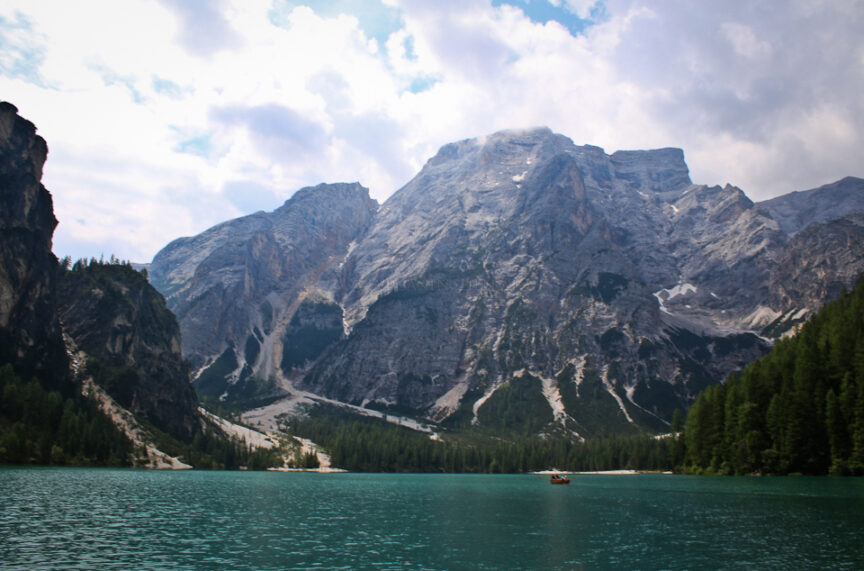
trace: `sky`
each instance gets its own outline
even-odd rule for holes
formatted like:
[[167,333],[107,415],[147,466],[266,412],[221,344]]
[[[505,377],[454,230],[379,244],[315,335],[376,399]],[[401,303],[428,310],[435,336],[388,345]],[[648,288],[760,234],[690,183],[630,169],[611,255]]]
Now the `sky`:
[[146,262],[171,239],[196,234],[221,221],[279,206],[299,188],[325,182],[361,182],[380,203],[411,179],[442,144],[510,128],[546,126],[580,144],[594,144],[607,150],[681,147],[696,184],[735,184],[757,201],[864,173],[864,0],[339,0],[0,0],[0,99],[13,103],[47,141],[50,150],[42,181],[52,193],[58,223],[53,248],[58,257],[110,257]]

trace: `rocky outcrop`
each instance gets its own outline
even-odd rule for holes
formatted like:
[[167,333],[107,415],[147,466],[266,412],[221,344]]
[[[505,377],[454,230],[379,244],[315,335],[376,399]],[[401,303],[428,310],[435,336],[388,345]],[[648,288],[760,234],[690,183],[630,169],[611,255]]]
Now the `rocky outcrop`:
[[848,177],[812,190],[794,192],[759,203],[759,207],[767,211],[779,224],[784,231],[791,236],[806,228],[811,224],[829,222],[850,213],[864,210],[864,179],[853,177]]
[[[672,294],[659,302],[655,292],[690,279],[708,285],[732,265],[745,263],[755,238],[745,246],[729,242],[738,227],[758,226],[754,205],[736,189],[711,189],[691,185],[680,150],[617,153],[610,157],[595,147],[580,147],[546,129],[504,132],[443,147],[416,177],[384,204],[367,236],[348,254],[335,298],[342,307],[351,333],[331,347],[299,383],[303,389],[356,404],[424,415],[451,423],[489,422],[484,406],[505,410],[501,395],[523,394],[508,388],[523,382],[547,402],[556,426],[584,435],[639,428],[657,428],[698,391],[762,353],[767,345],[751,333],[723,330],[717,324],[674,313],[664,303],[674,304]],[[701,266],[689,255],[701,248]]]
[[57,260],[51,251],[53,230],[56,226],[51,195],[41,183],[42,170],[48,151],[45,141],[37,135],[35,126],[19,116],[13,105],[2,101],[0,105],[0,363],[11,362],[24,378],[35,375],[47,386],[59,388],[68,383],[68,365],[57,315],[56,288]]
[[197,236],[174,241],[156,255],[149,269],[152,282],[166,295],[169,307],[176,313],[181,326],[184,354],[198,370],[198,389],[206,398],[257,398],[283,394],[279,381],[283,337],[295,311],[325,271],[341,262],[352,243],[365,233],[377,209],[377,203],[369,197],[368,190],[357,183],[349,184],[325,184],[299,190],[281,207],[271,213],[261,212],[216,226]]
[[[565,431],[583,436],[665,428],[675,408],[686,408],[695,394],[764,353],[771,343],[761,335],[779,336],[783,320],[808,314],[864,270],[856,216],[837,219],[857,209],[861,193],[849,178],[811,194],[819,205],[802,219],[792,222],[794,206],[755,204],[740,189],[692,184],[682,150],[621,151],[608,155],[599,147],[574,145],[569,139],[542,128],[499,133],[443,146],[414,179],[388,199],[378,211],[360,208],[364,222],[338,240],[328,257],[315,250],[301,271],[290,271],[284,260],[296,260],[297,249],[283,249],[268,228],[273,214],[259,213],[169,245],[154,261],[152,272],[187,326],[213,337],[188,353],[207,367],[197,378],[214,396],[241,401],[276,386],[389,412],[418,416],[458,427],[479,426],[494,430]],[[330,218],[324,218],[319,240],[333,231]],[[237,323],[236,331],[226,335],[225,323]],[[831,201],[837,192],[845,196],[840,205]]]
[[845,290],[849,290],[859,277],[864,266],[864,210],[828,222],[812,224],[799,232],[791,239],[778,258],[771,288],[771,306],[783,310],[807,311],[806,316],[814,313],[826,300],[835,299]]
[[60,281],[60,315],[64,330],[78,348],[87,354],[87,372],[122,407],[147,419],[158,428],[187,443],[201,428],[197,397],[191,385],[188,366],[182,359],[179,327],[174,316],[167,308],[163,296],[148,283],[146,277],[128,265],[116,263],[78,262],[71,270],[63,272]]
[[[40,182],[48,147],[31,123],[18,116],[15,106],[0,102],[0,302],[0,365],[10,363],[16,375],[27,382],[35,378],[40,387],[27,386],[27,406],[5,411],[0,424],[6,442],[16,443],[10,458],[17,462],[64,462],[121,463],[128,462],[129,444],[102,412],[86,403],[94,394],[88,374],[100,380],[115,398],[128,408],[121,412],[131,418],[130,410],[145,416],[154,424],[181,439],[190,440],[195,429],[200,429],[188,372],[180,358],[177,325],[161,297],[140,274],[128,267],[78,264],[75,271],[66,271],[51,252],[52,235],[56,225],[51,196]],[[4,380],[14,387],[14,376]],[[77,349],[86,348],[88,356]]]

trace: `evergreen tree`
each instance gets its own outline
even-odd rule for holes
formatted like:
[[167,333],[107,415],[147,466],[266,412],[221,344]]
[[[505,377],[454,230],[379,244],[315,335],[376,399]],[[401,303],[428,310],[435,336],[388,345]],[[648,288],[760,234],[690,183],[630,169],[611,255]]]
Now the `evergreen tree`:
[[684,466],[694,472],[728,473],[743,474],[749,473],[864,474],[864,321],[864,282],[859,282],[854,291],[829,304],[803,327],[797,336],[778,342],[770,354],[748,366],[739,374],[733,374],[720,387],[711,387],[699,395],[688,413],[684,434],[686,446]]

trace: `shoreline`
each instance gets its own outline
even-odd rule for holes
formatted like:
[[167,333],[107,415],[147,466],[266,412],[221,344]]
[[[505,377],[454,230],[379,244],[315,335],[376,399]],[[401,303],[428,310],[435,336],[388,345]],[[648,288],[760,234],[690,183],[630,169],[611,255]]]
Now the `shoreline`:
[[630,469],[626,469],[599,471],[570,471],[554,470],[553,469],[540,471],[530,472],[530,474],[537,475],[543,475],[547,476],[556,475],[639,475],[653,474],[668,475],[673,475],[675,472],[667,471],[646,471]]

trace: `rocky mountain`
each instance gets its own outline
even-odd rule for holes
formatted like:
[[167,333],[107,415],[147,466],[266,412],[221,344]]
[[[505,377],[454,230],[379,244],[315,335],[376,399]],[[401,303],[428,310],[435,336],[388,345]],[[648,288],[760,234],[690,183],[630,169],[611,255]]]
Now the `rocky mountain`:
[[832,221],[852,212],[864,210],[864,195],[861,191],[864,180],[854,177],[848,177],[812,190],[794,192],[759,203],[762,209],[767,210],[785,232],[791,236],[806,228],[814,222],[821,223]]
[[[806,311],[805,315],[809,315],[826,300],[836,299],[844,290],[849,290],[860,276],[864,262],[864,209],[827,222],[814,222],[793,236],[778,257],[772,283],[770,306],[786,311]],[[859,187],[864,195],[864,180]],[[782,316],[777,319],[782,323]]]
[[[360,185],[326,185],[301,191],[273,214],[260,213],[220,225],[198,236],[174,241],[154,258],[150,274],[180,318],[186,355],[199,367],[197,386],[206,394],[249,406],[249,398],[295,395],[266,409],[274,414],[288,410],[296,395],[336,400],[361,407],[418,417],[452,426],[528,431],[561,430],[585,436],[614,432],[659,429],[700,390],[763,354],[771,344],[764,336],[778,336],[855,280],[864,268],[859,240],[864,180],[851,179],[756,205],[735,186],[715,187],[692,184],[682,150],[621,151],[608,155],[599,147],[579,146],[546,128],[504,132],[444,146],[409,183],[376,210]],[[294,212],[297,217],[278,234],[276,221]],[[799,216],[799,194],[815,205]],[[294,231],[301,227],[316,238],[302,243]],[[317,213],[314,220],[301,213],[301,204]],[[344,195],[335,201],[330,188],[339,188]],[[329,243],[327,251],[309,247]]]
[[195,237],[175,240],[158,253],[149,268],[152,283],[163,292],[181,324],[184,354],[199,371],[197,389],[202,396],[214,399],[224,395],[235,399],[258,398],[281,393],[274,371],[283,360],[283,334],[303,301],[317,297],[315,285],[327,269],[341,261],[352,243],[365,233],[379,207],[362,185],[354,184],[324,184],[298,191],[281,207],[271,213],[260,212],[216,226]]
[[6,102],[0,102],[0,237],[0,363],[14,363],[17,371],[24,376],[37,375],[49,387],[60,388],[68,382],[68,364],[56,311],[56,259],[51,250],[53,231],[56,226],[51,195],[41,183],[42,170],[48,151],[45,141],[37,135],[35,125],[17,115],[17,108]]
[[[3,101],[0,105],[0,318],[0,394],[5,395],[0,410],[0,462],[128,464],[132,460],[133,442],[147,447],[146,457],[163,454],[137,437],[129,439],[131,427],[140,435],[135,414],[178,439],[187,441],[203,428],[187,366],[182,361],[177,321],[166,307],[163,298],[140,273],[125,265],[78,262],[70,272],[50,251],[56,222],[51,195],[41,183],[42,170],[49,150],[32,123],[18,116],[16,107]],[[92,393],[105,389],[109,395],[97,402]],[[124,416],[124,425],[118,429],[116,414]]]
[[87,355],[87,372],[122,407],[146,419],[158,428],[183,441],[190,441],[201,429],[197,396],[190,382],[189,368],[182,358],[179,326],[173,314],[167,309],[164,298],[148,282],[146,277],[127,264],[78,261],[70,270],[62,272],[59,286],[60,316],[64,331],[79,349]]
[[[368,234],[346,258],[335,299],[343,310],[351,334],[330,347],[308,372],[292,377],[300,388],[343,401],[431,417],[436,421],[504,428],[518,423],[516,410],[534,399],[533,409],[544,413],[543,422],[583,435],[640,428],[658,428],[700,390],[762,353],[767,344],[755,335],[709,319],[726,311],[726,321],[751,312],[735,287],[760,270],[753,251],[778,238],[776,224],[766,229],[752,203],[738,190],[693,186],[679,149],[608,154],[595,147],[577,147],[567,138],[542,130],[507,132],[445,146],[413,180],[384,204]],[[739,283],[729,280],[729,266],[737,266]],[[716,302],[709,308],[696,307],[697,298]]]

